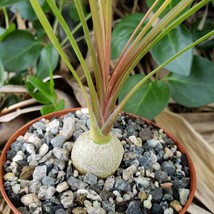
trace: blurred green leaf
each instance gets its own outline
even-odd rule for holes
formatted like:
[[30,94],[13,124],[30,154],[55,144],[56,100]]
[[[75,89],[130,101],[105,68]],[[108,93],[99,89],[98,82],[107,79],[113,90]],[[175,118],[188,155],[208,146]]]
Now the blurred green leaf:
[[[202,28],[200,27],[202,29],[199,29],[200,24],[200,20],[195,21],[191,30],[191,31],[193,38],[194,42],[195,41],[200,38],[207,33],[214,29],[214,25],[213,21],[212,21],[208,19],[207,19]],[[212,49],[214,46],[214,38],[212,38],[210,39],[206,41],[205,41],[197,46],[198,48],[205,49]]]
[[7,7],[19,2],[25,2],[28,0],[1,0],[0,3],[0,9],[4,7]]
[[[161,64],[167,60],[181,50],[193,42],[192,37],[189,31],[182,24],[175,29],[168,33],[163,39],[159,41],[151,51],[151,53],[153,57],[158,64]],[[192,49],[190,49],[167,65],[166,68],[172,72],[183,75],[188,76],[191,70],[192,61],[193,57],[193,53]]]
[[29,76],[28,78],[28,82],[32,84],[32,86],[40,92],[41,92],[45,99],[46,98],[50,103],[54,103],[55,101],[55,97],[53,97],[53,94],[52,94],[50,89],[49,82],[45,83],[41,80],[38,78],[34,76]]
[[41,49],[42,46],[40,42],[36,40],[32,34],[30,32],[21,30],[16,30],[7,35],[7,36],[4,40],[0,42],[0,59],[5,68],[6,71],[13,72],[23,71],[23,70],[27,69],[36,65]]
[[[28,2],[30,1],[21,1],[14,4],[13,4],[11,8],[10,8],[13,13],[17,13],[18,12],[21,16],[23,18],[27,20],[33,21],[38,19],[37,18],[37,17],[30,3]],[[42,6],[43,8],[46,3],[46,1],[44,0],[39,0],[41,6]]]
[[170,88],[171,93],[171,97],[178,103],[188,107],[197,107],[202,106],[214,101],[214,63],[205,58],[195,56],[193,62],[192,69],[190,75],[187,77],[180,75],[175,74],[171,74],[167,79],[168,79],[168,84]]
[[60,100],[57,104],[55,109],[56,111],[63,110],[65,107],[65,101],[64,100]]
[[[165,108],[168,103],[169,97],[170,95],[169,88],[166,84],[161,81],[156,80],[154,81],[148,80],[147,82],[142,85],[139,89],[131,98],[127,103],[124,108],[124,112],[125,111],[141,116],[142,116],[148,119],[152,119],[156,116]],[[144,76],[140,74],[138,74],[129,77],[124,86],[119,97],[119,103],[125,96]]]
[[112,45],[111,58],[114,59],[118,58],[123,49],[127,43],[131,35],[134,31],[142,19],[144,15],[141,13],[135,13],[133,14],[128,16],[122,19],[121,22],[118,23],[113,30],[112,37]]
[[0,60],[0,87],[3,86],[4,82],[4,68]]
[[38,63],[36,75],[41,79],[45,79],[44,78],[49,76],[50,71],[54,71],[57,65],[58,65],[59,55],[55,48],[51,44],[47,44],[42,50],[40,54],[39,62]]
[[16,26],[13,22],[9,27],[8,29],[4,30],[4,32],[2,33],[0,33],[0,43],[6,36],[7,38],[7,35],[16,30]]
[[41,109],[41,114],[43,115],[54,112],[55,110],[55,109],[54,105],[45,105],[47,106],[43,106]]

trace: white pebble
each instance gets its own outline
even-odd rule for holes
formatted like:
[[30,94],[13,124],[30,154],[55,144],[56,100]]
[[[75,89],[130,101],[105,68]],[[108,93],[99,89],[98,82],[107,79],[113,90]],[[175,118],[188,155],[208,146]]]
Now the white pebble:
[[174,212],[172,208],[170,207],[169,209],[168,207],[165,211],[164,209],[164,214],[173,214]]
[[57,185],[56,190],[59,194],[60,193],[68,189],[69,187],[68,183],[65,181]]
[[129,140],[135,145],[138,147],[142,147],[142,139],[140,138],[135,137],[137,136],[131,135],[133,136],[129,136]]
[[33,193],[29,193],[31,194],[27,194],[21,197],[21,202],[26,206],[28,206],[34,203],[39,203],[40,201],[37,195]]
[[47,153],[49,149],[48,145],[44,143],[44,145],[43,143],[39,150],[39,155],[43,156],[42,157]]
[[151,209],[152,205],[151,201],[150,200],[146,200],[142,202],[144,203],[143,204],[145,208],[150,209]]

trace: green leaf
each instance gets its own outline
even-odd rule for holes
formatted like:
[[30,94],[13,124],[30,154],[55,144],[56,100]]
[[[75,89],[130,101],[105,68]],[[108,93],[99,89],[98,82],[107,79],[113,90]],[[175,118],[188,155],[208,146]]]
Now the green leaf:
[[45,99],[48,100],[49,100],[50,103],[54,104],[56,99],[56,95],[54,91],[50,87],[50,83],[48,82],[44,82],[37,77],[33,76],[29,76],[31,77],[28,77],[28,82],[30,82],[33,86],[36,89],[40,92],[41,92]]
[[1,32],[3,33],[0,33],[0,43],[6,36],[7,38],[7,35],[14,31],[15,31],[16,27],[15,23],[12,23],[9,27],[9,28]]
[[[214,25],[212,21],[210,19],[206,19],[206,21],[202,29],[199,29],[200,24],[200,20],[195,21],[191,30],[191,31],[193,38],[194,42],[195,41],[200,38],[207,33],[214,29]],[[214,38],[212,38],[208,40],[204,42],[203,42],[197,46],[198,48],[203,49],[212,49],[214,46]]]
[[[190,33],[185,27],[181,25],[167,34],[161,41],[157,43],[153,49],[152,48],[151,53],[153,57],[158,64],[161,64],[167,60],[181,50],[192,43],[193,41]],[[194,50],[190,49],[167,65],[166,68],[172,72],[182,75],[188,76],[191,70],[192,61],[193,57],[193,51]]]
[[42,50],[40,54],[39,62],[38,63],[36,75],[41,79],[45,79],[44,78],[49,76],[50,71],[53,72],[58,64],[59,56],[58,52],[56,50],[53,46],[54,45],[48,44]]
[[54,112],[55,111],[55,107],[52,105],[46,105],[45,107],[44,105],[40,111],[42,115],[43,115]]
[[36,40],[32,34],[30,32],[21,30],[16,30],[11,33],[1,42],[0,43],[0,59],[5,68],[5,70],[11,72],[15,72],[22,71],[31,67],[35,66],[37,62],[41,48],[42,47],[40,42]]
[[4,68],[1,62],[0,63],[0,87],[3,86],[4,82]]
[[[37,19],[37,17],[29,1],[22,1],[12,5],[11,10],[13,13],[17,13],[18,12],[21,16],[22,17],[27,20],[33,21]],[[40,5],[43,7],[45,4],[45,0],[39,0]]]
[[112,35],[112,42],[111,58],[114,59],[118,58],[123,49],[128,41],[131,35],[134,31],[142,19],[144,15],[145,14],[139,13],[135,13],[133,14],[128,16],[122,19],[121,22],[118,23],[113,30]]
[[[161,81],[156,80],[152,81],[150,80],[143,84],[127,103],[124,108],[124,112],[125,111],[141,116],[142,116],[148,119],[152,119],[156,116],[165,108],[168,103],[170,92],[169,93],[169,88],[166,84]],[[130,77],[126,82],[124,86],[119,97],[119,103],[125,96],[144,76],[140,74],[136,75],[130,76]]]
[[168,79],[168,84],[170,88],[171,93],[171,97],[178,103],[188,107],[197,107],[202,106],[214,101],[214,63],[205,58],[195,56],[193,62],[192,69],[190,75],[187,77],[180,75],[175,74],[171,74],[167,79]]
[[44,95],[44,94],[37,90],[35,90],[35,87],[29,82],[25,82],[25,86],[27,90],[31,97],[35,98],[39,103],[46,104],[50,104],[50,102]]
[[65,107],[65,101],[64,100],[60,100],[57,104],[55,108],[56,111],[63,110]]
[[[163,16],[164,16],[174,7],[181,1],[179,0],[172,0],[170,4],[169,5],[160,16],[161,19]],[[155,11],[157,11],[158,8],[163,4],[165,0],[160,0],[156,7]],[[155,1],[156,0],[146,0],[148,6],[151,7]],[[188,8],[184,10],[181,14],[185,12],[189,7]]]
[[28,0],[1,0],[0,3],[0,9],[4,7],[7,7],[19,2],[24,2]]

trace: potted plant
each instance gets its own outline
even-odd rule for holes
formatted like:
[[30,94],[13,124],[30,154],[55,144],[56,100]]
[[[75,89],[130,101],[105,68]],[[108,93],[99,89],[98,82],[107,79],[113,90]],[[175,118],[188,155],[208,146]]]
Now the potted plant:
[[[118,122],[118,116],[121,112],[125,104],[143,83],[167,64],[187,50],[191,48],[213,35],[213,30],[192,44],[188,46],[173,56],[150,73],[137,84],[117,106],[117,100],[119,93],[132,70],[147,52],[171,30],[203,6],[209,2],[209,0],[203,0],[189,8],[193,1],[182,0],[160,20],[154,26],[154,24],[171,1],[167,0],[161,4],[151,18],[149,18],[154,8],[156,8],[159,1],[156,1],[151,8],[145,15],[128,42],[117,61],[115,66],[112,69],[110,64],[111,42],[112,18],[112,1],[97,1],[89,0],[89,4],[93,23],[93,29],[95,36],[95,46],[90,39],[90,34],[82,7],[81,1],[74,0],[77,11],[79,15],[93,66],[95,79],[95,84],[88,68],[75,40],[54,1],[47,0],[47,2],[67,36],[84,70],[89,90],[89,97],[81,81],[59,43],[38,1],[30,0],[36,14],[51,41],[65,63],[71,71],[81,89],[87,104],[90,130],[85,129],[85,132],[79,135],[71,149],[70,170],[74,167],[80,174],[86,174],[84,178],[80,176],[83,182],[81,188],[75,192],[76,195],[71,191],[63,193],[64,188],[68,190],[68,184],[65,182],[58,183],[61,184],[55,188],[50,185],[52,190],[64,201],[68,198],[69,203],[63,204],[65,208],[72,209],[75,197],[76,203],[81,204],[88,208],[87,212],[93,212],[96,207],[96,213],[105,213],[106,211],[100,206],[101,202],[101,197],[92,188],[91,192],[87,189],[89,185],[93,186],[95,180],[99,179],[101,183],[106,179],[110,179],[114,173],[120,173],[119,167],[124,156],[124,147],[118,137],[122,132],[112,134],[111,130],[115,123],[119,124],[116,129],[124,124],[127,116],[121,115]],[[167,178],[161,179],[166,173],[159,175],[159,181],[152,185],[156,193],[145,195],[147,190],[142,188],[143,183],[147,183],[150,187],[150,180],[142,178],[144,174],[143,168],[148,170],[144,172],[151,178],[158,177],[145,166],[143,166],[146,161],[143,157],[142,162],[141,171],[137,171],[139,164],[132,163],[125,172],[130,175],[130,183],[136,180],[135,189],[138,185],[137,199],[137,203],[131,203],[131,195],[124,201],[120,198],[122,193],[127,192],[124,188],[131,188],[126,186],[128,182],[116,181],[118,187],[112,186],[113,195],[108,191],[106,196],[108,199],[117,197],[117,203],[124,205],[121,212],[133,213],[141,212],[155,208],[151,203],[152,197],[156,205],[159,199],[154,200],[154,196],[159,194],[160,186],[169,185],[164,187],[169,191],[173,191],[171,187],[172,183],[168,182],[168,175],[173,177],[174,169],[168,171]],[[51,140],[51,149],[55,157],[68,159],[67,155],[62,152],[58,154],[62,143],[67,139],[65,135],[71,136],[72,132],[70,129],[74,125],[77,118],[86,115],[82,112],[77,112],[75,118],[69,119],[69,123],[64,121],[68,116],[62,117],[57,124],[66,124],[66,128],[56,125],[65,130],[70,130],[70,133],[65,134],[63,139],[57,135],[55,140]],[[177,156],[186,160],[185,155],[183,156],[178,152],[187,152],[178,144],[180,151],[174,150],[177,146],[171,148],[172,150],[160,144],[166,138],[170,142],[169,136],[157,129],[154,133],[161,136],[154,142],[150,142],[158,145],[169,153],[170,160],[166,164],[171,164],[172,155],[172,151],[177,152]],[[26,144],[25,139],[30,140],[25,133],[29,127],[34,130],[33,125],[38,119],[25,126],[20,133],[16,134],[8,141],[1,158],[1,173],[3,176],[3,164],[7,165],[6,154],[13,142],[20,134],[26,136],[22,139]],[[179,202],[172,206],[175,212],[184,213],[187,209],[194,194],[195,184],[194,170],[192,166],[190,174],[193,182],[190,188],[191,192],[186,206],[187,194],[183,203],[184,210]],[[21,202],[34,211],[40,202],[38,197],[33,193],[29,195],[27,199],[20,192]],[[47,174],[47,167],[44,167],[45,174],[40,173],[41,167],[35,167],[35,163],[27,170],[31,171],[30,176],[34,177]],[[136,146],[131,146],[142,152],[140,144],[142,143],[139,137],[131,137],[128,141]],[[135,117],[129,122],[134,125],[136,120],[145,128],[151,127],[149,123]],[[5,181],[11,181],[16,183],[16,176],[8,171],[4,176]],[[40,198],[50,201],[53,195],[45,195],[46,185]],[[20,161],[24,155],[21,153],[12,157],[12,162]],[[86,198],[96,202],[92,206],[89,202],[81,201],[81,198]],[[6,199],[11,206],[14,212],[19,212],[6,196]],[[1,191],[5,196],[5,189],[1,176]],[[33,145],[38,137],[31,137],[30,142]],[[50,132],[55,120],[50,120],[49,130]],[[153,158],[157,159],[151,151],[146,154]],[[35,154],[35,151],[28,148],[27,153]],[[168,209],[168,205],[166,205],[167,212],[173,212],[172,208]],[[188,164],[191,164],[191,160],[187,154]],[[43,124],[49,124],[49,121],[43,120]],[[133,207],[137,207],[138,211],[132,211]],[[52,114],[44,118],[50,119],[53,115]],[[88,122],[87,118],[84,124],[84,128]],[[162,210],[159,205],[157,213]],[[85,209],[80,208],[81,212],[86,212]],[[42,146],[41,140],[37,149]],[[143,22],[147,22],[143,28],[142,27]],[[63,113],[56,113],[57,117]],[[151,140],[151,136],[148,138],[143,140]],[[74,212],[78,213],[77,206]],[[40,177],[38,179],[40,181],[44,178]],[[61,203],[55,201],[56,205]],[[42,87],[38,83],[37,87]],[[20,185],[16,188],[21,189]],[[50,136],[47,136],[47,142]],[[50,153],[46,151],[45,155]],[[42,212],[40,209],[36,212]],[[56,131],[52,130],[52,134]],[[59,134],[59,130],[55,132]],[[30,185],[27,181],[26,185]],[[43,151],[36,151],[43,153]],[[63,163],[58,162],[59,165]]]

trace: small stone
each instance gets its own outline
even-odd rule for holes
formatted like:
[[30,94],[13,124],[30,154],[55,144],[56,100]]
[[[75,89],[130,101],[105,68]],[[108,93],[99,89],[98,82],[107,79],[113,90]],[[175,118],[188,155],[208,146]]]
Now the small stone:
[[180,213],[183,208],[181,204],[176,200],[175,200],[171,202],[170,205],[175,211],[179,213],[179,211]]
[[102,201],[102,206],[106,211],[107,212],[110,214],[111,212],[112,214],[115,213],[115,204],[108,201]]
[[141,203],[138,201],[131,201],[129,205],[128,206],[127,210],[126,211],[127,214],[136,214],[134,213],[139,214],[143,214],[143,211],[141,209]]
[[151,210],[152,214],[162,214],[163,213],[162,208],[160,205],[161,204],[155,203],[153,203],[152,208]]
[[143,166],[145,170],[150,169],[152,169],[152,165],[151,161],[146,158],[146,157],[143,156],[138,159],[140,166]]
[[135,146],[139,147],[142,147],[142,139],[141,138],[137,138],[135,135],[131,135],[130,137],[129,135],[129,139]]
[[123,170],[123,175],[122,175],[124,180],[129,181],[127,182],[132,182],[133,180],[133,176],[137,171],[137,166],[133,164],[134,165],[132,165],[129,167]]
[[93,190],[89,189],[87,195],[85,196],[89,199],[98,201],[102,201],[101,197]]
[[140,130],[139,135],[139,136],[143,141],[148,140],[152,138],[152,133],[150,129],[151,128],[144,128]]
[[47,200],[52,198],[56,191],[55,187],[51,186],[42,186],[39,188],[38,197],[38,198],[43,200]]
[[172,185],[172,183],[170,182],[164,182],[166,183],[161,183],[160,186],[164,189],[171,189]]
[[120,191],[128,192],[130,190],[130,186],[127,182],[122,179],[118,178],[120,179],[116,179],[115,186],[114,184],[115,189],[119,190]]
[[141,191],[147,191],[151,189],[151,180],[149,178],[143,177],[139,177],[135,179],[136,184],[138,189]]
[[97,180],[98,180],[97,176],[92,173],[86,173],[86,175],[84,177],[83,181],[89,184],[90,185],[92,185],[97,184]]
[[157,162],[152,164],[152,168],[156,171],[160,170],[161,167],[159,163]]
[[140,191],[138,194],[138,198],[139,197],[141,201],[145,201],[143,200],[147,199],[147,195],[144,191]]
[[164,159],[167,159],[172,157],[173,155],[173,151],[167,147],[165,147],[164,150]]
[[150,193],[152,196],[152,202],[157,202],[157,203],[161,201],[163,195],[163,191],[162,188],[157,187],[153,189],[150,191]]
[[152,208],[152,204],[150,200],[146,200],[143,202],[143,206],[148,209],[151,209]]
[[41,181],[46,175],[47,173],[47,166],[45,165],[40,165],[42,166],[38,166],[34,169],[33,176],[33,180]]
[[44,143],[44,145],[43,143],[39,150],[39,154],[42,158],[46,153],[47,155],[47,153],[49,149],[48,145]]
[[12,189],[15,194],[19,194],[20,190],[20,184],[14,184],[16,185],[12,185]]
[[116,180],[114,176],[111,176],[107,177],[107,178],[104,184],[104,189],[107,190],[111,190],[114,186]]
[[53,177],[45,176],[42,180],[42,184],[46,186],[54,186],[55,182],[55,179],[51,178]]
[[40,148],[42,144],[42,142],[40,138],[36,135],[35,134],[31,134],[28,139],[28,142],[33,144],[36,148]]
[[98,208],[92,207],[88,207],[87,209],[87,213],[90,214],[106,214],[105,210],[104,209],[100,207]]
[[72,207],[74,198],[74,196],[73,192],[69,190],[69,191],[64,192],[61,196],[60,198],[61,200],[61,204],[62,202],[63,207],[67,209],[67,208]]
[[77,207],[78,208],[74,208],[72,211],[73,214],[87,214],[87,212],[85,208]]
[[42,214],[43,212],[42,213],[42,208],[40,203],[33,203],[29,205],[29,213],[36,214]]
[[164,210],[164,214],[173,214],[174,212],[172,208],[170,207]]
[[161,166],[163,171],[165,171],[169,174],[167,175],[173,175],[175,172],[175,168],[176,170],[175,166],[171,160],[167,161],[164,161]]
[[58,119],[55,119],[46,124],[46,132],[52,132],[57,129],[58,130],[60,124]]
[[13,157],[12,161],[15,162],[22,161],[24,158],[24,153],[22,151],[18,151],[16,155]]
[[56,158],[60,160],[67,161],[68,161],[69,157],[69,155],[67,151],[65,149],[56,147],[54,148],[53,149],[53,153]]
[[173,201],[174,199],[172,195],[173,194],[166,193],[167,194],[164,194],[162,199],[164,200],[162,201]]
[[20,179],[24,180],[28,180],[32,177],[34,169],[35,169],[35,166],[24,166],[21,171],[20,175]]
[[26,151],[30,154],[35,154],[36,150],[35,152],[35,146],[33,144],[29,143],[26,145]]
[[68,183],[65,181],[61,183],[56,186],[56,191],[60,193],[68,189],[69,187]]
[[160,170],[155,172],[155,176],[156,180],[160,183],[167,182],[168,180],[168,176],[167,172]]
[[36,180],[31,180],[29,184],[29,191],[32,193],[38,193],[41,186],[42,186],[40,182]]
[[69,116],[70,117],[64,117],[63,126],[61,131],[60,134],[64,135],[66,139],[68,139],[72,136],[75,129],[75,120],[74,118]]
[[63,135],[59,135],[61,134],[58,135],[51,139],[51,144],[54,146],[52,147],[56,147],[61,148],[66,139],[67,138]]
[[4,180],[7,181],[13,181],[18,179],[13,172],[9,172],[4,175]]
[[67,179],[67,181],[68,183],[71,188],[72,191],[76,191],[80,189],[86,189],[88,186],[88,184],[83,181],[82,181],[75,177],[71,176]]
[[182,188],[178,190],[179,194],[180,203],[183,205],[185,205],[187,201],[190,191],[191,190],[187,189]]
[[27,194],[21,197],[21,202],[26,206],[30,206],[30,204],[35,203],[39,203],[40,201],[37,195],[33,193],[29,193],[31,194]]
[[153,148],[157,147],[158,144],[160,144],[160,141],[156,139],[149,139],[151,140],[147,140],[147,143],[149,147],[155,149]]
[[64,209],[62,205],[56,205],[58,206],[54,206],[53,209],[53,213],[56,214],[67,214],[66,210]]

